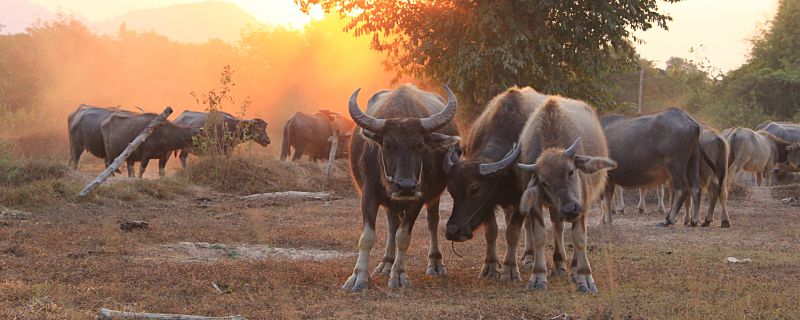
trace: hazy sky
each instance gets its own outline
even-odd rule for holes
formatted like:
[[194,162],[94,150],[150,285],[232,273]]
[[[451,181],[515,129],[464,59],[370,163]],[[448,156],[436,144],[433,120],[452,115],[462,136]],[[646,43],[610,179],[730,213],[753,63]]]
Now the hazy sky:
[[[757,33],[774,14],[777,7],[777,0],[685,0],[676,4],[661,4],[661,11],[671,15],[673,20],[669,25],[669,31],[654,29],[638,34],[646,43],[638,46],[641,54],[646,58],[662,63],[673,55],[698,60],[704,58],[710,59],[711,64],[725,71],[735,68],[745,62],[750,46],[749,40]],[[94,21],[109,19],[130,10],[159,7],[177,3],[190,2],[199,2],[197,0],[30,0],[51,9],[60,9],[78,14]],[[225,0],[237,4],[257,18],[267,23],[289,25],[296,28],[301,26],[310,19],[298,11],[292,0]],[[695,48],[695,52],[691,53],[689,48]]]

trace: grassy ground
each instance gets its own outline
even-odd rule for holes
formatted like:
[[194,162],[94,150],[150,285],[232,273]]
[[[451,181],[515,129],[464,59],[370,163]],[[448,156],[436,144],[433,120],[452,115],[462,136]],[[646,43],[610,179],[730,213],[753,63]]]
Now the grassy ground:
[[[424,211],[413,234],[409,272],[413,289],[387,290],[385,277],[373,277],[374,286],[364,293],[351,294],[338,289],[352,271],[361,224],[357,197],[350,196],[326,206],[321,201],[278,205],[247,202],[212,187],[198,187],[179,177],[160,181],[116,182],[87,202],[63,197],[39,206],[16,206],[32,213],[26,220],[0,217],[0,319],[92,319],[100,308],[215,316],[240,314],[250,319],[297,318],[372,318],[663,319],[712,318],[720,319],[797,318],[800,289],[793,283],[800,275],[800,207],[780,203],[767,189],[751,193],[750,197],[730,202],[733,229],[654,226],[664,217],[655,213],[619,215],[612,227],[597,225],[598,209],[593,209],[590,231],[590,256],[600,293],[594,296],[578,294],[567,280],[551,279],[548,293],[525,291],[524,282],[508,283],[478,279],[484,243],[480,234],[475,240],[455,246],[463,258],[453,255],[446,242],[441,245],[449,276],[437,279],[425,275],[427,236]],[[272,256],[259,260],[231,254],[216,258],[188,260],[167,248],[181,242],[203,242],[233,245],[259,245],[279,248],[316,249],[347,254],[343,257],[325,260],[293,259]],[[385,221],[379,217],[378,240],[371,256],[371,267],[376,266],[383,253]],[[151,228],[127,232],[119,229],[120,221],[147,220]],[[724,261],[729,256],[752,259],[751,263],[734,264]],[[451,204],[443,203],[440,236]],[[45,178],[43,185],[64,179]],[[212,282],[225,289],[222,294],[213,288]]]

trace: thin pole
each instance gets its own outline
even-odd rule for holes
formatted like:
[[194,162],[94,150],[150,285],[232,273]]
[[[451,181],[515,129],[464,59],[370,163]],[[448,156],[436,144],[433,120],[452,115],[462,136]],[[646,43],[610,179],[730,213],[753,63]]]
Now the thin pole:
[[640,68],[639,90],[638,94],[637,111],[640,115],[642,112],[642,104],[643,90],[644,72],[644,68],[642,65]]

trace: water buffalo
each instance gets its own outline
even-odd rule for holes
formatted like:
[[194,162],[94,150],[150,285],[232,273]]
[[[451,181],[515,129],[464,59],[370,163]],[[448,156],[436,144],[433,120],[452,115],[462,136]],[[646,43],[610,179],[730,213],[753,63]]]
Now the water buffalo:
[[[191,146],[193,138],[202,133],[203,129],[199,128],[177,126],[166,120],[163,125],[159,126],[126,160],[129,177],[134,177],[134,162],[140,161],[139,179],[142,177],[150,159],[159,159],[159,176],[165,176],[165,167],[171,152]],[[100,126],[106,154],[106,166],[110,165],[113,160],[122,153],[129,143],[133,141],[157,115],[152,113],[136,114],[114,113],[105,119]]]
[[69,148],[70,150],[68,166],[72,169],[77,169],[78,162],[84,150],[99,158],[106,159],[106,152],[100,128],[101,123],[114,112],[125,114],[133,115],[134,113],[114,108],[105,108],[97,107],[81,104],[75,111],[69,114],[68,119]]
[[458,142],[456,127],[451,122],[456,113],[457,101],[451,90],[445,86],[448,97],[446,104],[438,95],[418,89],[412,85],[404,85],[395,90],[379,92],[370,99],[366,113],[361,111],[356,100],[360,89],[355,91],[349,100],[349,113],[361,130],[352,136],[350,158],[351,172],[355,185],[361,194],[362,232],[359,242],[359,255],[352,274],[343,285],[344,290],[360,291],[369,285],[368,258],[375,239],[375,224],[378,207],[384,206],[388,223],[388,232],[385,256],[374,272],[383,273],[389,272],[388,287],[393,288],[411,286],[406,271],[407,255],[412,227],[423,205],[427,205],[428,225],[430,240],[427,274],[441,275],[446,273],[438,246],[437,233],[439,217],[439,198],[445,188],[447,179],[442,161],[447,149]]
[[597,292],[587,254],[587,239],[586,218],[592,202],[602,193],[607,171],[616,167],[616,163],[608,157],[608,150],[605,137],[599,121],[593,109],[581,101],[558,98],[551,98],[530,117],[520,136],[521,151],[518,180],[525,191],[520,201],[520,210],[533,218],[534,249],[535,253],[533,273],[527,289],[547,290],[547,268],[544,249],[547,233],[544,222],[543,206],[548,206],[554,237],[554,276],[566,276],[565,251],[563,241],[563,230],[565,221],[572,224],[571,232],[574,251],[571,266],[571,273],[579,291],[593,293]]
[[730,146],[730,156],[729,171],[732,176],[736,176],[740,171],[753,172],[758,186],[771,185],[772,168],[779,162],[779,154],[782,150],[787,154],[787,148],[792,144],[763,130],[755,131],[745,128],[736,128],[728,137],[728,143]]
[[334,130],[339,131],[340,144],[337,150],[336,158],[342,158],[346,156],[348,148],[347,142],[350,140],[355,124],[335,113],[326,110],[322,110],[314,114],[307,114],[299,111],[293,114],[286,122],[283,129],[283,138],[280,159],[284,160],[289,156],[292,147],[294,150],[293,161],[299,160],[304,154],[308,155],[310,161],[314,161],[323,160],[328,158],[330,151]]
[[[445,169],[449,175],[447,188],[454,201],[453,210],[447,224],[446,239],[453,241],[464,241],[472,238],[473,231],[482,225],[486,228],[486,255],[480,276],[490,278],[498,277],[504,280],[520,280],[516,259],[516,247],[520,229],[525,217],[519,213],[518,205],[523,189],[519,188],[513,168],[519,153],[519,148],[512,148],[517,142],[527,119],[547,97],[526,86],[524,89],[512,88],[494,98],[473,124],[463,144],[463,151],[455,147],[444,157]],[[496,251],[496,241],[498,228],[494,211],[496,206],[502,207],[505,212],[507,253],[501,270]],[[523,257],[523,264],[533,265],[532,241],[532,235],[526,232],[526,245]],[[532,223],[526,223],[527,231],[532,231]],[[462,152],[464,159],[459,159]]]
[[[787,122],[775,122],[769,121],[764,123],[763,123],[756,128],[755,131],[763,130],[781,139],[793,144],[800,144],[800,125]],[[800,171],[800,167],[787,163],[788,158],[790,151],[788,148],[782,148],[777,151],[777,162],[790,165],[784,169],[792,171]],[[800,161],[795,161],[796,165]]]
[[[700,143],[700,147],[713,163],[713,167],[703,160],[700,164],[699,171],[702,190],[707,192],[708,204],[708,212],[701,226],[705,227],[710,225],[713,220],[715,207],[718,199],[720,203],[722,211],[722,218],[720,227],[726,228],[730,228],[730,219],[727,209],[727,203],[728,191],[727,180],[729,147],[725,138],[710,127],[705,127],[701,134]],[[689,207],[687,204],[684,217],[684,225],[690,224],[690,216]]]
[[[205,127],[210,117],[215,124],[213,128],[208,128],[204,133],[204,138],[207,138],[213,144],[207,147],[220,151],[225,155],[229,155],[239,143],[248,140],[252,140],[263,146],[270,145],[270,139],[267,133],[267,122],[259,118],[246,120],[241,120],[226,112],[216,111],[211,113],[190,111],[186,110],[172,122],[175,125],[184,127],[201,128]],[[183,167],[185,168],[190,148],[180,150],[179,158]]]
[[[673,107],[664,111],[649,115],[627,118],[608,124],[604,129],[610,150],[611,159],[617,161],[618,167],[608,173],[609,179],[604,196],[605,199],[613,199],[616,185],[626,188],[643,188],[655,187],[670,180],[673,193],[672,205],[663,225],[673,225],[675,218],[686,198],[690,193],[692,200],[692,226],[696,226],[701,191],[699,173],[699,161],[711,162],[698,145],[702,126],[684,111]],[[611,201],[606,201],[603,223],[612,223]]]
[[[625,207],[623,192],[625,191],[621,187],[617,186],[614,193],[614,198],[611,203],[612,207],[612,213],[624,213]],[[659,213],[663,213],[667,210],[664,204],[665,186],[662,184],[655,187],[657,195],[657,210]],[[600,119],[601,126],[605,129],[605,127],[612,123],[620,120],[627,119],[625,116],[617,114],[611,114],[605,116]],[[638,188],[639,197],[639,201],[637,206],[639,213],[643,213],[645,209],[646,188]],[[601,199],[603,198],[601,194]]]

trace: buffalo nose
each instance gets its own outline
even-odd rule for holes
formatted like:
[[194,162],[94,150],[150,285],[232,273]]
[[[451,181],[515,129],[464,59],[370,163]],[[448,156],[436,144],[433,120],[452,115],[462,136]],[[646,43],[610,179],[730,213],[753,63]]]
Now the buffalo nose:
[[401,190],[406,191],[410,190],[417,186],[417,181],[414,179],[400,179],[397,181],[397,185]]
[[472,233],[469,229],[456,227],[457,226],[448,226],[446,230],[445,236],[447,240],[452,241],[460,242],[468,240],[472,238]]
[[569,203],[561,207],[561,214],[566,217],[571,218],[577,216],[582,213],[582,209],[580,205],[577,203],[572,202],[574,203]]

